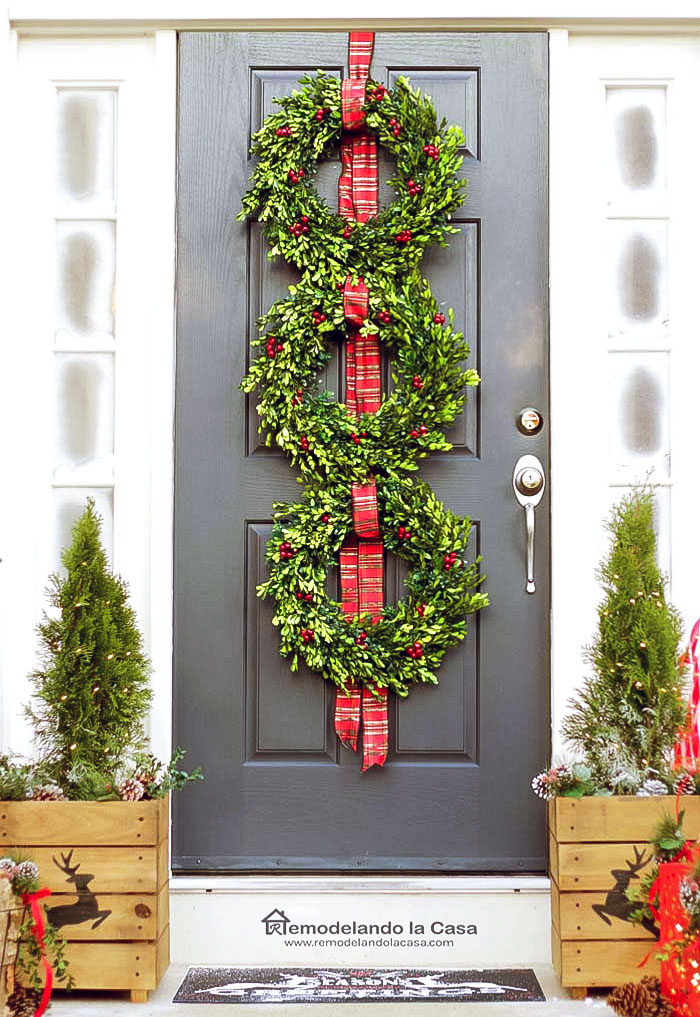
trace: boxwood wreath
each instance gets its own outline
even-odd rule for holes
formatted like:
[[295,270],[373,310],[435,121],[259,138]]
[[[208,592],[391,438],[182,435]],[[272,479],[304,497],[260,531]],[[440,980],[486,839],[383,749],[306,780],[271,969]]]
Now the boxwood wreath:
[[[261,351],[241,384],[245,393],[260,392],[258,411],[266,443],[280,446],[299,470],[306,495],[295,504],[277,503],[267,553],[271,575],[256,591],[277,601],[273,623],[280,628],[282,655],[291,657],[292,671],[303,661],[344,690],[350,677],[373,689],[375,683],[405,696],[414,682],[437,684],[436,671],[447,649],[466,636],[466,616],[489,604],[481,591],[480,557],[467,561],[471,523],[448,510],[425,483],[411,475],[423,456],[452,448],[444,433],[465,406],[465,388],[480,383],[477,372],[463,366],[470,352],[464,336],[454,330],[452,310],[445,318],[418,267],[424,251],[457,231],[448,221],[462,202],[465,183],[460,177],[462,130],[438,121],[432,101],[400,77],[391,90],[370,79],[366,93],[366,126],[396,161],[396,175],[387,182],[397,196],[381,213],[364,223],[350,222],[329,209],[312,183],[319,160],[333,155],[342,131],[340,81],[321,72],[301,78],[299,89],[277,101],[282,110],[269,116],[252,141],[257,161],[239,219],[257,215],[270,246],[269,259],[281,255],[301,272],[300,280],[258,320]],[[370,474],[376,478],[382,536],[386,549],[408,562],[407,594],[374,625],[368,618],[343,619],[341,605],[326,593],[327,577],[352,526],[351,483],[363,483]],[[348,276],[364,279],[370,293],[369,313],[360,334],[377,333],[392,356],[393,389],[376,412],[356,418],[319,384],[318,375],[331,358],[333,346],[346,332],[342,290]]]

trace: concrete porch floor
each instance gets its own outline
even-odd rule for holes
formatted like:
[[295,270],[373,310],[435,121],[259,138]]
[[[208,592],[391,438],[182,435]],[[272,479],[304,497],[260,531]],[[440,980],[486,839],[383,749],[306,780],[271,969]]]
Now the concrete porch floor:
[[172,1004],[171,1000],[187,970],[186,966],[172,964],[159,987],[144,1005],[129,1002],[128,994],[80,992],[70,994],[60,993],[55,996],[50,1012],[57,1017],[173,1017],[223,1017],[235,1010],[248,1017],[373,1017],[521,1017],[582,1017],[595,1014],[605,1017],[613,1012],[605,1005],[605,993],[596,994],[580,1002],[570,1000],[566,991],[561,988],[551,967],[536,967],[535,971],[547,1001],[523,1003],[457,1003],[449,1001],[405,1003],[305,1004],[297,1003],[282,1005],[258,1004]]

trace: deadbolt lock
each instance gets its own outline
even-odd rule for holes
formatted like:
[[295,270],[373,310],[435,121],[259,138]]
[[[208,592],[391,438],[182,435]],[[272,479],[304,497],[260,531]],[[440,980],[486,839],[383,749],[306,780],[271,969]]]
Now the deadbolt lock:
[[539,411],[533,407],[525,407],[518,415],[516,423],[521,433],[528,435],[534,435],[539,433],[543,426],[543,419]]

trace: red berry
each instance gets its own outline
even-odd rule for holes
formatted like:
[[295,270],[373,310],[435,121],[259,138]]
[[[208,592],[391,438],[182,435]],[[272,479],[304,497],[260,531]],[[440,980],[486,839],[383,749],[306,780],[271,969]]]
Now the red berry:
[[421,424],[419,430],[421,435],[426,435],[424,434],[428,433],[428,429],[425,425]]
[[307,602],[311,602],[313,598],[312,592],[311,594],[310,592],[305,594],[304,599]]
[[296,596],[298,600],[301,600],[303,598],[303,594],[301,591],[297,591],[297,592]]
[[[353,224],[348,223],[344,230],[343,237],[347,239],[350,237],[353,231]],[[340,287],[343,288],[345,287]]]
[[433,320],[435,324],[444,325],[446,319],[444,315],[440,313],[436,313]]
[[414,375],[412,380],[412,384],[414,388],[418,389],[422,389],[423,385],[423,381],[419,375]]
[[415,183],[413,179],[409,179],[407,182],[407,186],[412,189],[415,185]]
[[303,223],[308,223],[309,221],[309,217],[304,215],[303,215],[300,217],[300,221]]
[[418,430],[414,429],[410,432],[410,436],[413,438],[418,438],[419,434]]
[[277,352],[281,352],[283,348],[283,346],[281,343],[277,343],[275,347],[275,351]]
[[325,523],[329,523],[330,521],[330,517],[327,513],[322,516],[322,522]]
[[418,605],[417,609],[416,609],[419,616],[423,617],[425,612],[425,609],[427,605],[423,603],[423,604]]

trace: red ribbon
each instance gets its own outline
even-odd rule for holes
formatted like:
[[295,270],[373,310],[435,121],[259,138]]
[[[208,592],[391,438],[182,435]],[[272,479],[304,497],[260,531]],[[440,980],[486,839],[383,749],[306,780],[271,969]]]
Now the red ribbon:
[[[349,40],[349,77],[342,82],[341,96],[343,131],[341,139],[341,172],[338,189],[339,214],[346,219],[364,223],[378,212],[378,183],[376,138],[365,130],[366,85],[372,56],[374,33],[353,32]],[[340,551],[340,568],[343,611],[346,619],[367,615],[369,624],[374,624],[381,615],[383,607],[383,546],[380,536],[375,479],[371,478],[364,484],[352,484],[354,535],[347,538]],[[380,352],[376,334],[366,336],[359,334],[369,312],[369,291],[362,278],[348,275],[343,290],[344,312],[348,329],[346,347],[346,406],[353,416],[377,412],[381,399]],[[384,765],[388,751],[388,723],[387,692],[385,688],[364,686],[350,676],[347,680],[347,693],[339,691],[336,698],[335,731],[342,742],[357,752],[361,725],[363,746],[362,773],[374,765]]]
[[690,638],[688,652],[684,654],[681,662],[685,664],[692,663],[692,682],[690,694],[686,727],[681,733],[674,752],[674,761],[676,769],[682,769],[693,773],[700,768],[700,665],[698,657],[698,644],[700,640],[700,619],[693,626]]
[[21,895],[23,903],[30,906],[33,919],[33,923],[31,927],[31,932],[40,949],[41,957],[45,975],[45,980],[39,1005],[33,1017],[42,1017],[48,1006],[51,997],[53,982],[53,972],[46,955],[46,949],[44,939],[44,916],[39,901],[51,895],[51,890],[46,887],[33,893],[25,893]]
[[[700,990],[692,980],[698,968],[694,965],[700,960],[700,943],[696,940],[684,944],[683,936],[688,927],[688,916],[680,901],[680,886],[683,879],[690,875],[696,862],[700,857],[700,846],[688,840],[673,861],[660,863],[657,877],[649,890],[648,901],[651,910],[659,925],[659,950],[668,954],[668,959],[661,962],[661,987],[663,995],[672,1002],[677,1017],[696,1017],[700,1011]],[[659,899],[658,910],[654,902],[657,895]],[[640,966],[649,960],[650,952]]]

